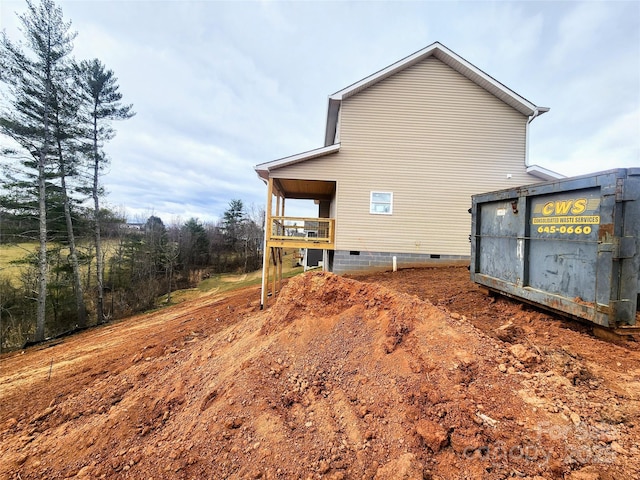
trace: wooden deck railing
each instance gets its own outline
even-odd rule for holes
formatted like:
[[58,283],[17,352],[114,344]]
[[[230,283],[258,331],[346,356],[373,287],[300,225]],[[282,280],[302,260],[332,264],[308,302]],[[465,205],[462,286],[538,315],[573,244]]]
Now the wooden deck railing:
[[335,219],[328,218],[294,217],[272,216],[267,233],[267,246],[278,247],[311,248],[327,249],[330,250],[334,248],[335,234]]

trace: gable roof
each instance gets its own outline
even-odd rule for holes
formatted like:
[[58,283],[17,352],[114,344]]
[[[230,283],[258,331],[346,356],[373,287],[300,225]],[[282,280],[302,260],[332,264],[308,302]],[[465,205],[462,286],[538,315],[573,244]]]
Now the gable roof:
[[324,156],[338,152],[340,148],[340,144],[338,143],[319,148],[279,159],[259,164],[254,167],[260,178],[266,181],[269,177],[269,171],[315,158]]
[[339,111],[342,100],[346,99],[379,82],[415,64],[433,56],[515,109],[526,116],[537,116],[550,110],[546,107],[539,107],[516,93],[440,43],[436,42],[345,88],[329,96],[325,138],[325,146],[335,143],[335,138]]
[[[342,100],[346,99],[387,78],[432,56],[444,63],[522,114],[529,117],[526,136],[528,142],[528,125],[538,116],[549,111],[548,107],[539,107],[507,87],[446,47],[438,42],[434,43],[345,88],[329,95],[324,147],[256,165],[254,168],[260,178],[266,182],[270,171],[287,166],[313,159],[337,153],[340,149],[340,143],[336,141],[336,132],[339,112]],[[544,180],[563,178],[565,176],[536,165],[528,165],[528,146],[525,155],[525,165],[527,173]]]

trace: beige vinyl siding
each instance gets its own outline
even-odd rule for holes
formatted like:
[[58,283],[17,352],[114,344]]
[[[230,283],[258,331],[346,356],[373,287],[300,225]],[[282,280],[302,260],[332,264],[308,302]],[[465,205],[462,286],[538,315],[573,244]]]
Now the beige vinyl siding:
[[[335,154],[274,170],[273,177],[336,180],[337,187],[335,207],[337,249],[451,255],[469,255],[470,195],[539,181],[525,171],[526,127],[527,118],[437,59],[431,57],[343,101],[340,122],[340,151]],[[393,192],[393,215],[377,215],[369,213],[370,191]]]

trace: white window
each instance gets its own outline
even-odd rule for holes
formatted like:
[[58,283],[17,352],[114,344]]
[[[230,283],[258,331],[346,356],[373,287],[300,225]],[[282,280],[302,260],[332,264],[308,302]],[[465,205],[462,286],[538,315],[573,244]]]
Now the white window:
[[370,214],[385,214],[389,215],[392,214],[393,198],[393,192],[386,192],[372,191],[370,198]]

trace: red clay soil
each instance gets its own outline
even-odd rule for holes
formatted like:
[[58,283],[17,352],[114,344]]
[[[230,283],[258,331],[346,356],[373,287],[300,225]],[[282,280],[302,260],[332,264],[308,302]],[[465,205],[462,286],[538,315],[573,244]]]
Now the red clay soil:
[[591,480],[640,478],[640,349],[634,341],[611,343],[593,337],[587,327],[543,313],[508,299],[488,297],[471,283],[466,268],[404,270],[349,279],[316,272],[292,278],[268,309],[259,311],[259,289],[249,288],[220,297],[210,296],[83,333],[60,342],[0,357],[0,479],[70,478],[195,479],[249,478],[404,479],[498,479],[507,478]]

